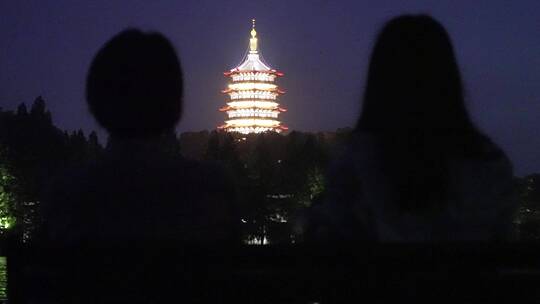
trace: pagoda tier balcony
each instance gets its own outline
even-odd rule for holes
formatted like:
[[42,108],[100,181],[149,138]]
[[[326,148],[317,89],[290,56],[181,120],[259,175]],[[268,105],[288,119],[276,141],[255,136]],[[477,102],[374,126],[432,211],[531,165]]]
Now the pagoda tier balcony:
[[276,92],[265,92],[257,91],[259,92],[251,91],[247,92],[243,91],[245,92],[232,92],[228,93],[230,99],[235,101],[252,100],[259,100],[276,101],[279,94]]
[[265,109],[255,108],[248,108],[246,109],[232,109],[228,111],[227,112],[229,118],[272,118],[277,119],[279,114],[280,114],[280,111],[276,110]]
[[277,85],[273,83],[263,82],[236,82],[228,85],[228,89],[239,91],[252,90],[271,91],[278,90],[278,89]]
[[223,125],[218,126],[218,129],[225,130],[230,132],[249,133],[259,133],[269,131],[274,131],[279,133],[280,132],[289,130],[289,128],[288,127],[284,125],[280,125],[272,127],[255,126],[234,126],[225,124]]
[[286,92],[281,89],[276,86],[276,85],[265,83],[259,83],[261,84],[265,84],[270,86],[235,86],[238,85],[242,85],[246,83],[235,83],[230,85],[229,84],[229,88],[222,90],[222,93],[244,92],[267,92],[280,94],[284,94]]
[[229,91],[231,92],[226,92],[228,93],[231,100],[268,100],[273,101],[271,100],[276,100],[279,94],[280,93],[276,91],[270,92],[272,91]]
[[275,74],[271,74],[258,72],[244,72],[235,74],[229,76],[232,80],[234,82],[242,82],[246,81],[253,82],[268,82],[273,83],[275,80],[277,76]]
[[273,132],[280,133],[286,130],[280,127],[265,127],[251,126],[249,127],[227,127],[221,128],[229,132],[235,132],[243,134],[249,134],[254,133],[256,134],[268,132]]
[[[271,96],[268,98],[230,98],[230,101],[233,102],[246,102],[255,101],[268,102],[272,102],[276,103],[277,102],[277,98],[272,98]],[[235,97],[238,97],[236,94]]]
[[267,89],[233,89],[229,88],[221,91],[223,92],[222,93],[229,93],[239,92],[237,93],[244,92],[262,92],[262,93],[266,92],[270,93],[274,93],[277,95],[285,94],[286,92],[280,88],[276,87],[277,88]]
[[232,80],[231,84],[246,83],[256,83],[269,84],[273,84],[277,83],[273,80],[244,80],[232,79]]
[[274,119],[266,118],[236,118],[234,119],[230,119],[225,122],[228,126],[233,127],[247,127],[251,126],[266,127],[270,127],[272,128],[277,127],[280,125],[280,121]]
[[228,107],[233,108],[253,108],[272,109],[277,109],[279,106],[279,104],[273,101],[259,100],[246,100],[244,101],[232,101],[228,103],[227,104]]

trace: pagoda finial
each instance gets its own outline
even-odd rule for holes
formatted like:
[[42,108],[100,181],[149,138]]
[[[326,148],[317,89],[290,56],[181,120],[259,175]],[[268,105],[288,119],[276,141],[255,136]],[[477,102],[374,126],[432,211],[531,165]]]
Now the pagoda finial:
[[250,33],[251,34],[250,43],[250,52],[253,53],[257,53],[257,33],[255,27],[255,20],[253,17],[252,22],[252,29]]

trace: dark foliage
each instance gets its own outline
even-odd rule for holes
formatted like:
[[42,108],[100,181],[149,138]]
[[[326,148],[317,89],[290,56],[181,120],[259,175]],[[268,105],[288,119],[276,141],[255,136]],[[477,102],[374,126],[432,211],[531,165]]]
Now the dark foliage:
[[41,220],[40,205],[44,191],[52,180],[66,168],[80,165],[87,162],[95,161],[101,154],[103,150],[94,131],[87,138],[82,130],[75,131],[71,133],[63,132],[52,124],[51,114],[46,108],[45,100],[40,95],[33,103],[29,113],[25,104],[19,105],[16,112],[10,111],[0,111],[0,146],[3,150],[2,165],[6,167],[14,178],[15,186],[12,190],[16,198],[16,205],[14,209],[16,220],[16,224],[12,231],[18,236],[27,240]]
[[[341,129],[334,132],[305,133],[293,131],[286,135],[271,133],[255,135],[246,135],[204,131],[183,133],[178,137],[172,132],[165,134],[170,137],[168,151],[174,154],[181,153],[189,158],[217,162],[227,169],[237,192],[237,204],[244,240],[249,240],[253,243],[260,243],[265,239],[271,243],[289,243],[301,240],[303,231],[295,224],[306,208],[316,202],[326,185],[325,176],[330,160],[341,153],[351,134],[351,129]],[[17,219],[12,233],[29,239],[33,230],[41,222],[40,205],[43,192],[54,178],[68,168],[78,167],[98,160],[104,151],[94,131],[86,136],[82,130],[65,132],[54,126],[43,99],[38,97],[29,112],[24,102],[14,111],[0,110],[0,146],[2,150],[2,164],[14,178],[13,186],[8,190],[14,192],[17,199],[13,210]],[[522,240],[537,240],[540,235],[540,185],[538,175],[532,175],[522,178],[516,178],[516,186],[520,194],[520,210],[515,221],[517,237]]]
[[516,185],[519,195],[520,207],[516,216],[515,223],[516,228],[519,239],[525,241],[536,241],[540,240],[540,174],[533,174],[522,178],[516,178]]
[[294,131],[287,135],[269,133],[244,135],[219,132],[197,132],[183,133],[180,138],[182,151],[190,151],[190,157],[218,162],[228,169],[236,186],[238,209],[245,241],[252,243],[291,243],[301,238],[301,233],[295,225],[302,213],[324,189],[324,173],[331,155],[338,153],[351,130],[341,130],[335,133],[304,133]]

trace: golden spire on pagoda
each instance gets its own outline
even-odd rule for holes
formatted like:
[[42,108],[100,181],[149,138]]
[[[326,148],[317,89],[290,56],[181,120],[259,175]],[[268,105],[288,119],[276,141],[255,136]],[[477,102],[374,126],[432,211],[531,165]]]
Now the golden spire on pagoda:
[[255,29],[255,19],[252,19],[252,29],[250,33],[251,34],[250,43],[250,53],[257,53],[257,44],[258,40],[257,37],[257,33]]

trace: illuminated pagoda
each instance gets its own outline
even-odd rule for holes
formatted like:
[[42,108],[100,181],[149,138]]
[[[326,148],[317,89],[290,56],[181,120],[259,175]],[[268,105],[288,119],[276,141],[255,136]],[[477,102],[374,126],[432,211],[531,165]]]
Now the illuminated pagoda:
[[269,131],[280,132],[289,129],[278,120],[278,114],[287,111],[278,104],[278,96],[285,93],[274,83],[277,77],[284,76],[282,73],[270,67],[262,58],[258,48],[258,42],[257,33],[255,27],[255,19],[253,19],[248,52],[240,65],[224,73],[225,76],[230,77],[231,81],[226,89],[221,92],[228,94],[230,99],[226,106],[220,108],[220,112],[227,112],[228,118],[223,125],[217,128],[230,132],[238,132],[243,134],[258,133]]

